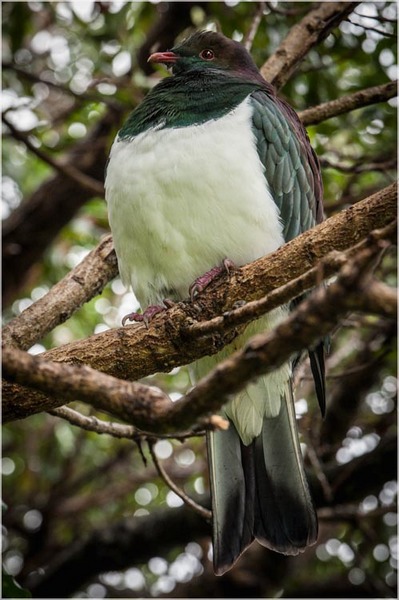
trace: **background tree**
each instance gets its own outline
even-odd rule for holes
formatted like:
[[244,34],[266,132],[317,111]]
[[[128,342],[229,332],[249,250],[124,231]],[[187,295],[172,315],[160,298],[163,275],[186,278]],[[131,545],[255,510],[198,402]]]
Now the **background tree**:
[[[338,3],[137,2],[3,3],[3,226],[4,386],[3,473],[5,543],[4,548],[5,598],[31,593],[34,597],[134,597],[168,596],[180,597],[392,597],[396,595],[396,362],[394,221],[395,217],[396,94],[396,3]],[[316,231],[212,286],[200,299],[201,319],[193,306],[180,304],[155,320],[147,330],[140,325],[120,329],[121,317],[134,308],[135,297],[120,284],[110,238],[101,239],[108,231],[106,207],[103,198],[103,175],[109,148],[120,123],[164,72],[154,72],[145,60],[151,50],[167,48],[193,27],[220,27],[224,34],[245,42],[263,73],[299,112],[323,167],[326,217],[332,217]],[[186,493],[207,508],[209,503],[203,429],[224,424],[212,417],[231,389],[329,332],[332,346],[327,361],[328,411],[321,423],[306,360],[297,367],[297,409],[310,479],[321,523],[319,542],[299,557],[283,557],[254,544],[234,569],[221,578],[214,577],[209,560],[210,534],[206,511],[186,505]],[[185,364],[202,354],[214,352],[246,322],[335,274],[336,282],[315,292],[277,333],[260,339],[214,378],[187,393],[191,382]],[[249,303],[231,311],[243,297]],[[146,375],[150,378],[141,384],[132,382]]]

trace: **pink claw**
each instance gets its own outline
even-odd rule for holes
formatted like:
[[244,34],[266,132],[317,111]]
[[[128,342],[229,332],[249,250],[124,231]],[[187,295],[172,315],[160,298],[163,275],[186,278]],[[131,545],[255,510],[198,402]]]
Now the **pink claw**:
[[173,306],[175,302],[169,299],[164,299],[162,305],[152,305],[146,308],[143,313],[132,312],[124,316],[122,320],[122,326],[124,326],[127,321],[143,322],[147,328],[154,315],[164,311]]
[[203,291],[211,282],[225,272],[230,273],[230,271],[236,268],[234,262],[227,258],[223,260],[223,261],[221,266],[214,267],[207,272],[203,275],[197,278],[190,287],[189,290],[191,301],[193,301],[197,295]]
[[149,323],[155,315],[166,310],[166,307],[162,305],[152,305],[147,308],[143,313],[132,312],[124,316],[122,320],[122,326],[124,326],[127,321],[143,322],[147,328]]

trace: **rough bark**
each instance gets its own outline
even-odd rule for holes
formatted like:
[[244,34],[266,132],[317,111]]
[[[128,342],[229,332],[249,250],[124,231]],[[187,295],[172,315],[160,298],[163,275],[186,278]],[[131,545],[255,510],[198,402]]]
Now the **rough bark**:
[[[390,224],[396,217],[396,187],[392,185],[381,192],[335,216],[297,238],[274,253],[240,269],[230,277],[229,285],[223,278],[212,285],[210,290],[195,302],[201,306],[202,319],[211,317],[216,313],[222,313],[243,298],[253,300],[281,285],[312,267],[331,250],[342,250],[368,235],[374,227]],[[197,339],[195,345],[187,334],[188,318],[195,319],[195,305],[180,304],[154,319],[148,329],[140,325],[105,332],[84,340],[49,351],[43,355],[46,359],[89,366],[122,379],[136,379],[157,371],[167,371],[179,364],[188,363],[204,355],[217,352],[223,344],[231,339],[231,331],[225,339],[220,334]],[[5,384],[3,392],[3,416],[5,420],[22,417],[45,409],[49,409],[61,404],[61,399],[46,397],[11,384]],[[8,337],[18,328],[18,323],[16,319],[8,328]],[[296,343],[305,344],[309,342],[297,336]]]
[[306,16],[299,22],[293,26],[274,54],[268,59],[261,69],[262,76],[278,89],[286,83],[301,61],[311,48],[324,40],[331,31],[355,9],[359,2],[322,2],[311,8]]

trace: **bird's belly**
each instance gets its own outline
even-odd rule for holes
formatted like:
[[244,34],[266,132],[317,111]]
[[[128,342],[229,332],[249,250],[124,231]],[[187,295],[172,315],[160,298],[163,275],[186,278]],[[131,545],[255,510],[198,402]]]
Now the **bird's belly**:
[[262,165],[259,159],[250,125],[251,109],[247,99],[230,114],[220,119],[203,124],[174,129],[150,130],[128,141],[119,141],[114,144],[107,172],[106,195],[109,206],[109,216],[122,279],[126,284],[130,284],[143,308],[166,297],[187,297],[188,287],[195,279],[227,257],[239,266],[274,250],[283,243],[282,228],[277,209],[267,185]]

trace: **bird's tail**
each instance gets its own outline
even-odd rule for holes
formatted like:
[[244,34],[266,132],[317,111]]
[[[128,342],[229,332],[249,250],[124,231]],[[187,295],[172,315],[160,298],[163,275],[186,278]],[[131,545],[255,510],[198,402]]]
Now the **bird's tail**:
[[297,554],[307,546],[315,542],[317,537],[317,519],[305,475],[297,430],[291,385],[288,381],[277,416],[264,419],[261,434],[247,446],[243,444],[233,422],[227,431],[217,431],[208,433],[208,446],[213,515],[213,545],[215,574],[221,575],[230,568],[244,550],[255,538],[263,545],[275,551],[290,555]]

